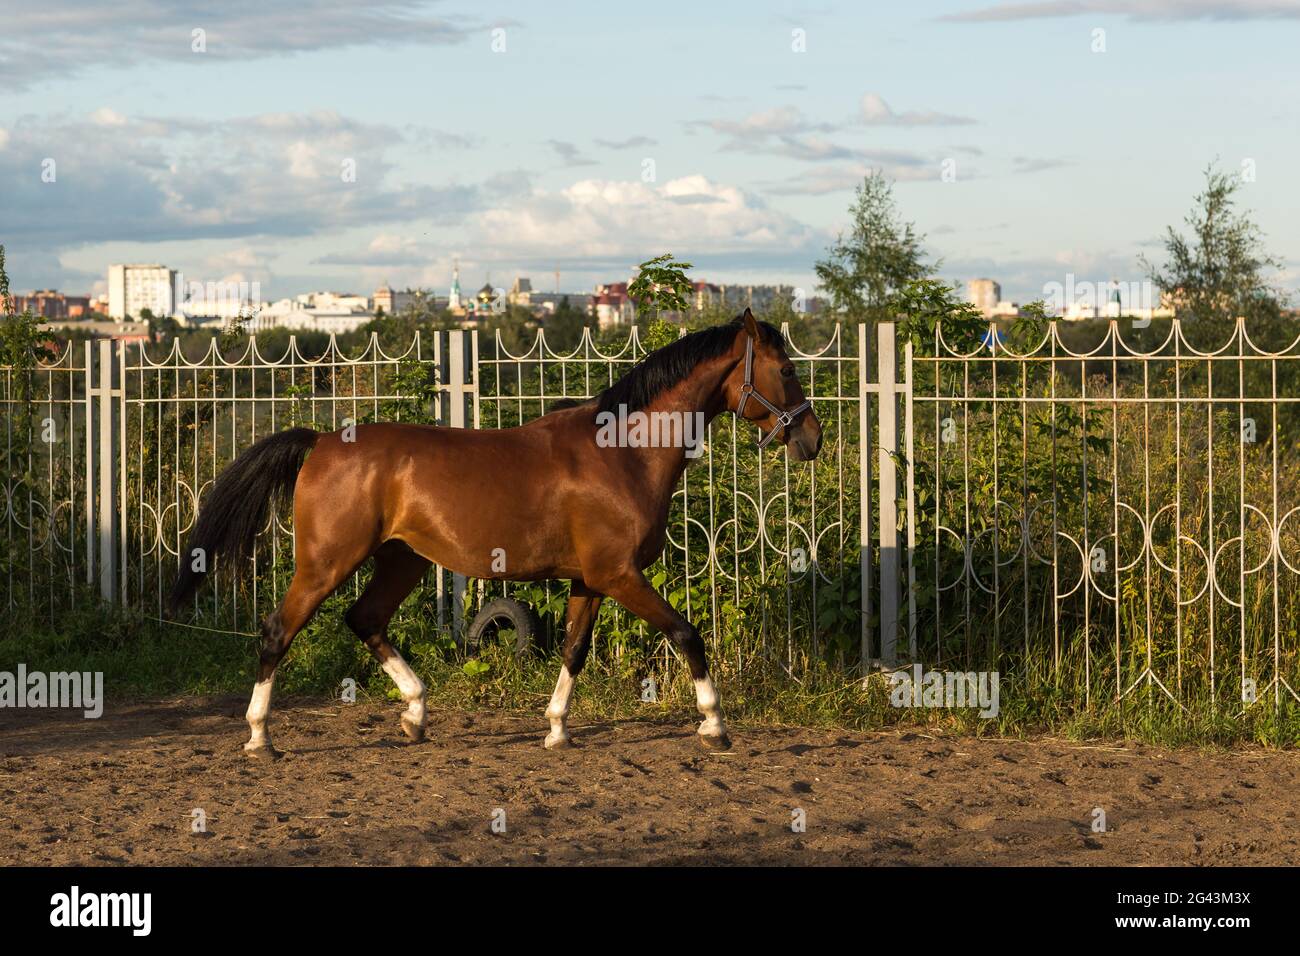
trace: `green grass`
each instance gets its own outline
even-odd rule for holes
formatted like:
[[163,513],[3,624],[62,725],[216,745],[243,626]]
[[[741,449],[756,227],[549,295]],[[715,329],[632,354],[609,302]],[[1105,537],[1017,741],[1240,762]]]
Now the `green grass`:
[[[1081,671],[1066,661],[1060,674],[1027,676],[1011,660],[1001,673],[1000,715],[983,720],[973,710],[896,708],[890,705],[888,679],[876,674],[864,684],[836,667],[805,662],[795,676],[756,649],[752,653],[715,655],[713,666],[729,721],[752,725],[792,725],[851,730],[911,729],[915,731],[1017,737],[1047,734],[1072,739],[1140,740],[1164,746],[1265,744],[1290,747],[1300,742],[1300,707],[1285,702],[1275,709],[1271,696],[1242,715],[1240,706],[1186,711],[1159,695],[1140,689],[1119,703],[1094,686],[1091,707],[1082,706]],[[202,694],[248,694],[254,678],[257,639],[156,622],[128,611],[89,607],[64,615],[58,627],[19,627],[0,639],[0,670],[12,670],[20,661],[33,671],[103,671],[110,701]],[[428,685],[430,704],[445,708],[536,715],[539,725],[560,664],[555,654],[515,658],[510,652],[512,634],[484,648],[477,660],[488,667],[481,673],[467,673],[465,657],[443,640],[430,640],[427,631],[406,626],[395,628],[394,641]],[[617,655],[601,645],[598,625],[595,648],[578,684],[573,713],[575,720],[659,718],[694,719],[693,689],[685,667],[664,654],[658,638],[623,647]],[[295,642],[277,677],[277,693],[338,697],[345,678],[355,679],[364,698],[398,700],[391,683],[342,623],[343,598],[332,599]],[[642,680],[653,676],[660,698],[655,704],[641,701]]]

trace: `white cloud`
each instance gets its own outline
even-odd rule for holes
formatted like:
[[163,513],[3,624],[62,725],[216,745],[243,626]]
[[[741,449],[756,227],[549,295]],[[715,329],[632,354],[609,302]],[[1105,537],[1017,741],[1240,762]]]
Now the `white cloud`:
[[435,254],[428,245],[412,237],[394,233],[382,233],[377,235],[361,251],[332,253],[313,260],[317,264],[358,266],[388,269],[403,268],[428,264]]
[[566,166],[575,166],[594,165],[595,161],[584,157],[575,144],[565,141],[551,139],[547,141],[547,145],[556,152]]
[[922,126],[941,125],[945,126],[973,124],[974,120],[964,117],[932,112],[907,111],[900,113],[895,112],[879,94],[869,92],[861,98],[858,120],[867,125]]
[[[722,149],[757,154],[767,154],[811,162],[845,161],[908,168],[929,164],[930,160],[918,154],[899,150],[866,149],[837,143],[823,134],[847,132],[861,126],[888,126],[909,127],[966,125],[975,122],[969,118],[932,112],[894,112],[879,94],[867,93],[860,102],[858,111],[847,120],[837,123],[817,121],[806,116],[795,106],[784,106],[753,113],[739,120],[719,119],[694,121],[687,124],[688,129],[705,128],[726,136]],[[906,174],[895,178],[915,178]]]
[[805,117],[797,107],[785,106],[754,113],[739,121],[720,119],[697,121],[688,125],[705,127],[741,141],[764,140],[772,136],[786,136],[814,132],[832,132],[836,127],[832,124],[815,122]]
[[759,200],[735,186],[716,183],[699,174],[675,179],[660,185],[592,179],[580,181],[557,193],[538,191],[523,201],[493,208],[474,218],[474,230],[480,242],[491,245],[498,254],[541,255],[561,250],[565,256],[616,257],[638,257],[650,251],[673,250],[680,258],[696,250],[720,252],[798,245],[806,242],[810,230],[786,214],[768,208]]
[[297,178],[311,179],[318,178],[320,173],[317,167],[319,160],[319,150],[314,146],[304,141],[299,140],[291,143],[286,147],[286,154],[289,161],[289,174]]
[[108,107],[102,107],[91,114],[91,122],[98,126],[113,127],[125,126],[127,122],[126,116]]
[[612,140],[600,138],[595,138],[594,143],[605,148],[618,150],[631,148],[646,147],[657,145],[657,141],[647,136],[639,135],[620,140]]
[[[418,219],[430,222],[458,221],[486,203],[520,188],[508,178],[482,186],[399,182],[389,153],[407,143],[403,131],[389,125],[358,122],[334,113],[271,114],[209,122],[184,118],[132,118],[105,107],[82,120],[55,122],[21,121],[12,128],[0,157],[0,182],[6,183],[4,227],[31,248],[54,249],[104,241],[139,242],[253,236],[306,236],[357,225],[375,226]],[[43,184],[32,172],[46,155],[59,159],[58,185]],[[356,182],[344,183],[340,174],[344,159],[356,159]],[[92,155],[81,148],[86,141],[96,143]]]
[[[89,66],[108,67],[163,61],[199,63],[205,58],[238,61],[310,51],[376,46],[449,44],[463,41],[478,25],[431,16],[427,0],[381,0],[372,4],[358,4],[353,0],[298,0],[294,3],[203,3],[196,0],[118,0],[110,5],[98,0],[43,0],[39,3],[5,5],[4,30],[0,35],[0,86],[20,90],[39,78],[70,76]],[[200,57],[191,51],[191,28],[206,30],[208,52]]]
[[[821,195],[838,192],[848,192],[860,185],[865,177],[881,173],[894,181],[940,181],[940,166],[938,162],[912,163],[893,163],[885,162],[875,165],[857,163],[814,168],[812,172],[767,185],[765,190],[774,195]],[[968,173],[965,178],[973,178]]]
[[1230,21],[1300,19],[1300,3],[1293,0],[1048,0],[1044,2],[999,4],[974,10],[944,15],[941,20],[960,22],[988,22],[1054,18],[1084,15],[1114,14],[1138,21],[1189,21],[1193,20]]

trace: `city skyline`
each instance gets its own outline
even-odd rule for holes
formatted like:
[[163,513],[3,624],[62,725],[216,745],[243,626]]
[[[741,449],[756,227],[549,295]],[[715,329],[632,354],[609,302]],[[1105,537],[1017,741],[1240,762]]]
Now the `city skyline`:
[[[1283,108],[1298,83],[1286,52],[1300,20],[1300,5],[1274,2],[924,3],[903,9],[667,4],[659,19],[584,3],[544,13],[510,2],[466,16],[441,3],[391,2],[369,10],[318,0],[311,13],[285,18],[273,8],[212,14],[187,4],[138,1],[104,12],[83,3],[57,3],[11,15],[0,48],[0,75],[13,92],[0,107],[0,226],[16,289],[102,294],[108,262],[167,262],[201,281],[257,281],[270,301],[312,289],[370,290],[382,283],[446,290],[455,259],[466,276],[532,276],[540,288],[584,289],[627,277],[637,262],[666,251],[696,264],[691,277],[721,284],[789,284],[817,294],[811,267],[846,224],[854,186],[872,168],[892,178],[902,217],[915,222],[940,276],[954,282],[996,276],[1007,300],[1029,301],[1052,282],[1140,279],[1139,253],[1160,261],[1163,227],[1181,224],[1210,162],[1243,176],[1241,199],[1286,267],[1278,282],[1294,291],[1300,271],[1296,184],[1285,174],[1299,134]],[[964,62],[963,83],[927,64]],[[17,51],[40,40],[51,55],[34,62]],[[1266,74],[1242,67],[1261,58],[1277,65]]]

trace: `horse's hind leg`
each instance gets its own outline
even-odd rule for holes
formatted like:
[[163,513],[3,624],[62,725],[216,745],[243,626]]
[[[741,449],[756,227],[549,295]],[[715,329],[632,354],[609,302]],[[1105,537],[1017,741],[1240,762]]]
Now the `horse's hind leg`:
[[546,711],[551,729],[544,742],[547,749],[557,749],[569,746],[571,741],[567,728],[567,718],[576,677],[582,670],[587,657],[594,625],[603,596],[588,589],[582,582],[574,581],[571,588],[566,623],[566,635],[563,647],[563,663],[554,692]]
[[273,683],[277,668],[296,635],[307,623],[323,601],[348,574],[339,575],[328,570],[315,567],[308,563],[300,563],[296,569],[293,579],[278,609],[267,617],[262,623],[262,639],[257,680],[246,715],[251,731],[250,739],[244,746],[246,751],[256,754],[274,754],[267,728]]
[[374,554],[374,573],[361,596],[345,615],[346,623],[366,646],[394,682],[408,706],[401,719],[403,730],[413,742],[423,739],[426,724],[425,687],[387,638],[387,625],[402,602],[421,580],[431,562],[412,551],[403,542],[389,541]]

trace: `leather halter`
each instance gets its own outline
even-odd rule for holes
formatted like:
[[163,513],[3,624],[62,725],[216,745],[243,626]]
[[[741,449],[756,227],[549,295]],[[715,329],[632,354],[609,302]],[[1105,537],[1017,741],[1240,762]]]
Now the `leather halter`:
[[812,406],[811,400],[805,399],[801,404],[785,412],[758,392],[753,383],[753,365],[754,351],[753,338],[746,334],[746,345],[744,381],[741,387],[741,395],[735,413],[738,418],[742,418],[747,402],[751,396],[776,417],[779,424],[765,435],[761,434],[756,446],[761,449],[771,442],[779,430],[789,427],[801,414]]

